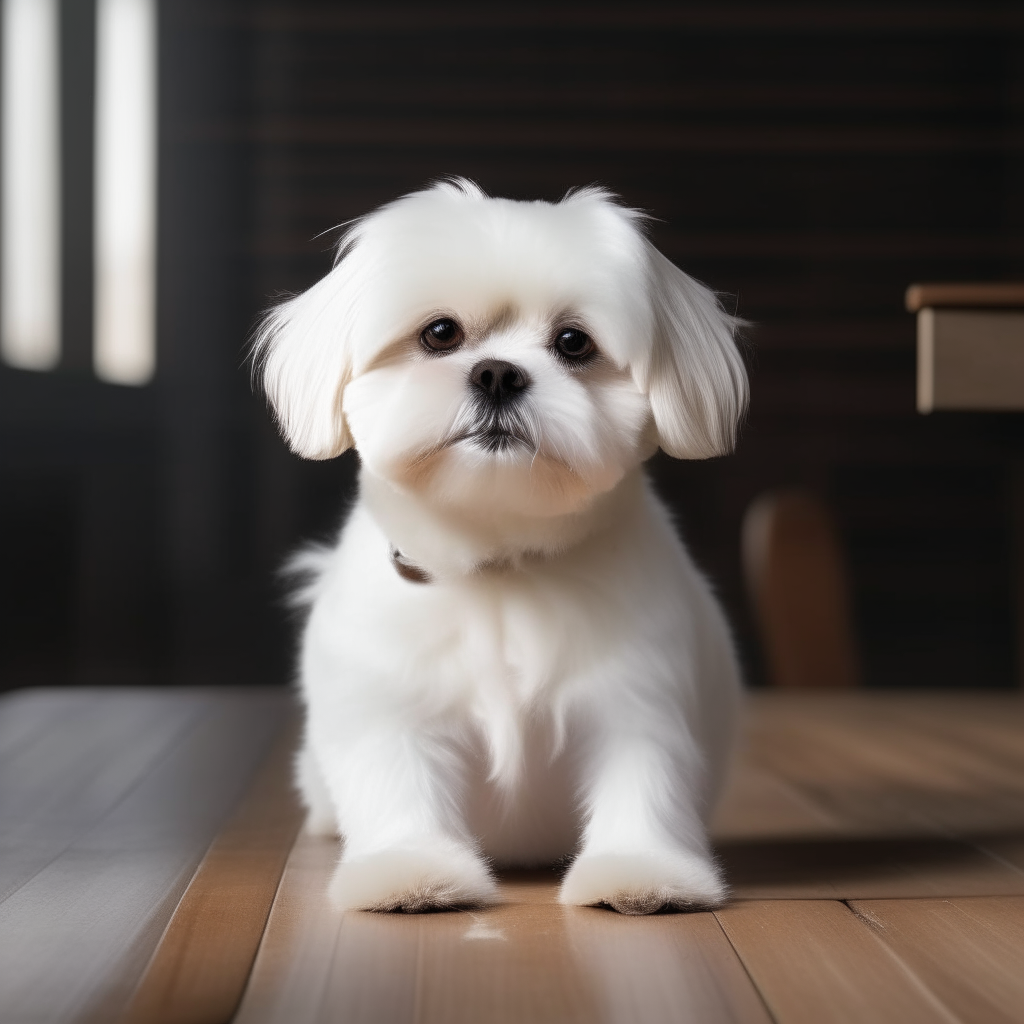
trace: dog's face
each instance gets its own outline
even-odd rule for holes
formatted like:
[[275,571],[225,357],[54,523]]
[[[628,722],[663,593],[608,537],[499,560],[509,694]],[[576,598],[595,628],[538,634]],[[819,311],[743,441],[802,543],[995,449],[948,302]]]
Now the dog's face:
[[602,353],[593,337],[597,333],[579,307],[523,292],[485,302],[449,301],[410,317],[411,327],[347,386],[342,409],[356,446],[369,470],[440,504],[543,515],[573,511],[613,485],[655,445],[644,443],[650,417],[647,403],[629,375]]
[[361,220],[346,234],[336,268],[313,288],[270,313],[256,341],[266,389],[293,449],[309,458],[331,458],[354,443],[368,471],[441,506],[547,516],[580,510],[661,445],[680,457],[705,457],[730,449],[746,395],[746,378],[732,339],[733,324],[710,292],[680,272],[645,241],[634,215],[595,190],[579,192],[556,205],[486,198],[471,184],[458,181],[408,196]]

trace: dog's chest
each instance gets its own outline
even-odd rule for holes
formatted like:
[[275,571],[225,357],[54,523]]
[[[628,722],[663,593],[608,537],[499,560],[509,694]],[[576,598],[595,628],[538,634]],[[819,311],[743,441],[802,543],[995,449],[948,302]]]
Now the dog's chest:
[[556,690],[573,659],[571,638],[564,628],[565,608],[559,609],[536,593],[517,588],[480,587],[461,595],[459,614],[455,617],[454,646],[466,686],[479,697],[499,698],[519,708],[531,705]]

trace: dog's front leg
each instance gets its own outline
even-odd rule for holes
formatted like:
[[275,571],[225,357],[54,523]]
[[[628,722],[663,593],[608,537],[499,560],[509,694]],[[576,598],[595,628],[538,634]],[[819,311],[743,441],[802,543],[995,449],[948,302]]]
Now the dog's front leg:
[[484,860],[478,854],[464,824],[462,813],[463,765],[450,740],[417,732],[411,726],[404,732],[391,723],[318,746],[314,741],[313,749],[337,812],[344,848],[329,888],[330,899],[341,909],[394,910],[414,911],[495,902],[498,890]]
[[582,847],[564,880],[560,894],[561,902],[577,905],[606,904],[625,914],[647,914],[667,906],[682,909],[707,909],[723,902],[727,891],[709,850],[705,829],[698,808],[703,766],[691,742],[681,743],[678,736],[659,740],[639,732],[629,735],[608,731],[592,749],[584,792],[586,817]]

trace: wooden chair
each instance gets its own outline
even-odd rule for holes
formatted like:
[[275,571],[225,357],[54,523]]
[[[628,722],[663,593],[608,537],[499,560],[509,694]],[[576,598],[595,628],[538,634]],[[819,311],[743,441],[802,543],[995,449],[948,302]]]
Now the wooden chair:
[[849,688],[861,684],[860,664],[853,636],[845,561],[834,520],[825,502],[811,491],[795,489],[763,493],[748,509],[743,521],[742,552],[747,585],[762,639],[769,679],[773,685],[790,688]]

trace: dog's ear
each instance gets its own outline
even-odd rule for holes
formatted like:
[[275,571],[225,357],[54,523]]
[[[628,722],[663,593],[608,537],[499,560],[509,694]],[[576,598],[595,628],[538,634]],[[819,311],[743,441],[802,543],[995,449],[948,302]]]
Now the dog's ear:
[[733,337],[741,321],[725,312],[712,291],[680,270],[648,242],[650,292],[653,309],[653,344],[646,376],[646,387],[661,448],[674,458],[701,459],[729,453],[735,445],[737,428],[747,406],[748,386],[745,368]]
[[352,373],[349,334],[351,323],[351,253],[324,278],[303,293],[276,306],[264,318],[255,335],[252,350],[254,376],[266,394],[285,439],[294,453],[309,459],[326,460],[344,453],[353,443],[341,409],[343,391]]

